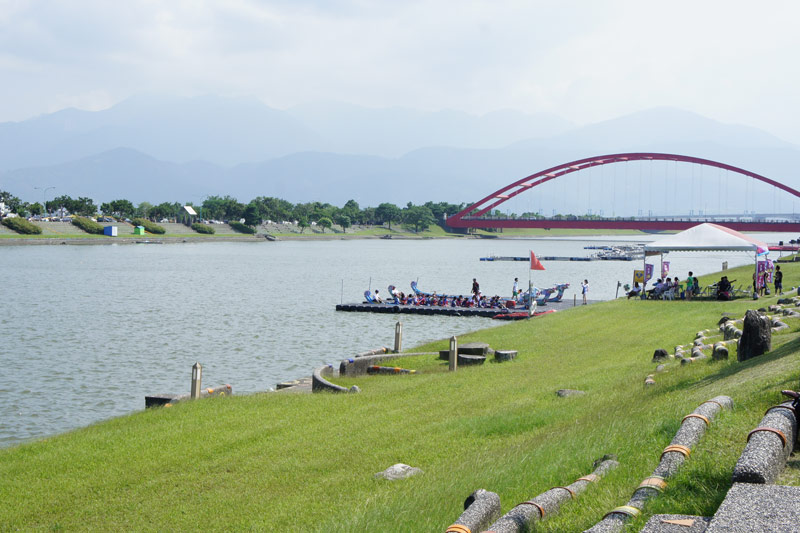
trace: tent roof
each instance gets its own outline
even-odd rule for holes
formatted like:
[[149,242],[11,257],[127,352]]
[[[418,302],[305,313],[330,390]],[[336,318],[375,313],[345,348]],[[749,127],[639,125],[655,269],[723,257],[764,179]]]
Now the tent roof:
[[645,252],[684,251],[756,251],[760,254],[768,251],[768,246],[764,243],[731,229],[711,223],[703,223],[676,234],[664,237],[644,246]]

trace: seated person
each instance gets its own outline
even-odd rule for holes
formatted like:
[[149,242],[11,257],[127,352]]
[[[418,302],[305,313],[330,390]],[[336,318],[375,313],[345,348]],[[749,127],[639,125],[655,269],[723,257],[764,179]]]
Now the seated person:
[[717,300],[728,300],[732,299],[732,285],[727,276],[723,276],[717,285]]
[[659,298],[662,293],[666,290],[665,284],[661,278],[659,278],[653,288],[648,293],[648,297],[653,298]]
[[383,303],[383,301],[379,293],[379,291],[377,288],[374,293],[374,299],[376,303]]
[[631,289],[627,294],[627,298],[629,299],[632,297],[638,297],[641,293],[642,288],[641,287],[638,282],[635,282],[633,287]]

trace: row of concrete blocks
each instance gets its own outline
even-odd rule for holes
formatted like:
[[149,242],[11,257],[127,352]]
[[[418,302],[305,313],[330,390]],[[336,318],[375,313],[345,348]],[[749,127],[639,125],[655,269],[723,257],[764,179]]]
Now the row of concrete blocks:
[[800,488],[773,485],[785,467],[786,462],[797,442],[798,432],[797,412],[791,407],[790,401],[769,408],[757,427],[747,435],[747,443],[736,464],[732,476],[733,485],[713,517],[677,515],[653,515],[640,533],[723,533],[753,531],[800,532]]
[[619,463],[611,456],[606,456],[596,461],[594,471],[566,486],[554,487],[547,491],[515,506],[504,515],[500,516],[501,507],[500,498],[496,493],[480,489],[472,493],[464,503],[464,511],[453,524],[446,529],[446,533],[464,533],[488,531],[495,533],[521,533],[533,530],[535,522],[542,520],[546,516],[556,514],[562,505],[578,496],[587,489],[590,484],[597,482],[610,470],[617,467]]
[[629,500],[625,505],[615,508],[605,515],[602,520],[589,529],[584,533],[604,533],[619,532],[624,528],[627,521],[639,515],[647,500],[657,496],[667,486],[667,481],[679,468],[688,457],[693,449],[705,432],[707,427],[716,417],[722,409],[731,409],[733,405],[732,399],[727,396],[718,396],[705,402],[684,418],[681,426],[669,445],[662,452],[660,462],[651,475],[642,481]]

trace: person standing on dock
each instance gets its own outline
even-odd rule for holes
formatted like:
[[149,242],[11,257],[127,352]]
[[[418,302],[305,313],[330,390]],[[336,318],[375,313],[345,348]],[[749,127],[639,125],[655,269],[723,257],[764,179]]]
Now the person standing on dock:
[[588,280],[585,279],[581,284],[581,289],[583,302],[583,306],[587,304],[587,296],[589,288]]
[[519,293],[518,282],[518,278],[515,278],[514,281],[512,291],[512,297],[515,301],[516,300]]
[[472,289],[471,291],[473,295],[478,295],[480,291],[479,283],[477,282],[476,278],[473,278]]

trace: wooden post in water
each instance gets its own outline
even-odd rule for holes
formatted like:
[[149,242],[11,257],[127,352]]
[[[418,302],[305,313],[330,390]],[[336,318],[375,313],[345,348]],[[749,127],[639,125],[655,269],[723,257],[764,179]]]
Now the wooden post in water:
[[457,371],[457,348],[458,344],[457,339],[454,335],[450,340],[449,357],[449,371]]
[[200,393],[202,377],[202,367],[197,361],[192,368],[191,398],[195,399],[200,397]]
[[394,353],[400,353],[402,350],[402,333],[403,327],[402,322],[398,321],[396,324],[395,332],[394,347]]

